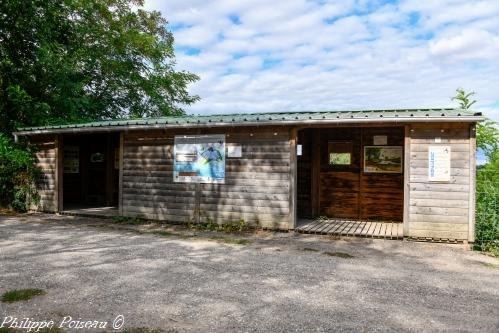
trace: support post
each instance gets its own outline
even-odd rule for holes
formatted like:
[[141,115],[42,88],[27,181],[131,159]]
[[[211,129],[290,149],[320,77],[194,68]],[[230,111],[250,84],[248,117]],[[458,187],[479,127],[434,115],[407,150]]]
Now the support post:
[[297,147],[297,133],[299,131],[295,128],[291,128],[290,133],[290,162],[289,185],[289,229],[294,229],[297,223],[296,214],[297,188],[297,155],[296,151]]
[[311,175],[311,198],[312,214],[314,217],[320,215],[320,129],[314,128],[312,135],[312,152]]
[[57,134],[55,140],[55,161],[56,165],[55,172],[55,179],[56,199],[55,211],[58,213],[64,210],[63,204],[63,134]]
[[405,125],[404,148],[404,184],[403,217],[403,236],[408,237],[410,233],[410,169],[411,133],[411,129],[410,125]]
[[111,144],[111,135],[107,133],[106,144],[106,178],[105,185],[106,183],[105,196],[106,206],[112,206],[113,202],[114,190],[113,192],[114,186],[114,179],[113,175],[114,171],[114,165],[113,150]]
[[119,156],[119,180],[118,207],[119,215],[122,216],[123,214],[123,178],[124,156],[124,132],[120,132]]
[[470,165],[469,176],[469,182],[470,186],[469,191],[470,192],[469,199],[469,205],[468,209],[469,213],[468,242],[475,242],[475,225],[476,185],[476,127],[475,123],[470,125],[469,146],[469,154],[470,152],[469,161]]

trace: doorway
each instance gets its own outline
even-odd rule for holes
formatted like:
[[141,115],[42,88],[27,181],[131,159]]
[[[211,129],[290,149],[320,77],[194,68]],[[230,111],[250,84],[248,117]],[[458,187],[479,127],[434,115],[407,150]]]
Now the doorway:
[[377,221],[403,222],[404,190],[403,186],[404,174],[403,166],[404,146],[404,127],[337,127],[335,128],[314,128],[304,129],[298,132],[298,144],[302,146],[301,155],[297,157],[297,217],[302,218],[328,217],[332,218]]
[[63,139],[62,159],[63,173],[63,211],[88,212],[103,213],[100,215],[118,214],[119,180],[119,133],[90,134],[65,135]]

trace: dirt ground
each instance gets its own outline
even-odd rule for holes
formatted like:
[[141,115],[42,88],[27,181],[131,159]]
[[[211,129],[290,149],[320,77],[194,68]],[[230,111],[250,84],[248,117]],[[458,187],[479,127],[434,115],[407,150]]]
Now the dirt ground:
[[151,226],[130,226],[113,224],[111,220],[105,220],[44,214],[30,214],[17,216],[0,216],[0,295],[13,289],[40,288],[47,294],[24,301],[0,304],[0,325],[6,317],[27,318],[34,321],[53,320],[57,324],[69,316],[74,320],[108,322],[107,331],[113,331],[111,324],[119,314],[123,316],[124,328],[138,327],[157,328],[182,332],[319,332],[342,331],[365,332],[499,332],[499,259],[465,250],[463,246],[402,241],[349,238],[343,239],[288,233],[263,232],[234,234],[195,231],[173,226],[156,229]]

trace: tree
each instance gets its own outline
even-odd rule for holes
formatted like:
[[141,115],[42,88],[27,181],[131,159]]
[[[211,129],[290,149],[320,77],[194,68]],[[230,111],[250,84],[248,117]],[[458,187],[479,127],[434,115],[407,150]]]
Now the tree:
[[0,118],[0,131],[9,133],[19,126],[33,126],[60,123],[88,121],[113,118],[176,115],[183,113],[182,106],[196,102],[200,97],[188,94],[187,85],[199,79],[195,74],[175,70],[175,60],[172,33],[166,29],[167,21],[156,11],[149,12],[141,9],[144,0],[2,0],[0,4]]
[[[490,119],[486,119],[485,121],[477,124],[476,132],[477,134],[477,149],[480,149],[484,154],[489,162],[493,164],[497,161],[499,161],[499,133],[498,124]],[[459,102],[460,106],[463,110],[469,110],[471,106],[475,104],[477,100],[470,100],[471,96],[475,95],[475,92],[466,93],[463,88],[457,88],[455,97],[450,98]]]
[[450,99],[452,100],[456,100],[460,103],[460,107],[465,110],[469,110],[473,104],[474,105],[476,102],[476,100],[470,100],[471,96],[475,95],[475,92],[471,91],[473,92],[466,93],[463,88],[457,88],[456,91],[456,95]]

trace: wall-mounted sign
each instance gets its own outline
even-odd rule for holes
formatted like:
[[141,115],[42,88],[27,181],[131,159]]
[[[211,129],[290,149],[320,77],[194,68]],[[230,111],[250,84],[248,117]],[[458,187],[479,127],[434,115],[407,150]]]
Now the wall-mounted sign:
[[403,169],[403,150],[402,146],[364,146],[364,173],[402,173]]
[[228,157],[237,158],[243,157],[242,156],[242,146],[238,145],[229,145],[231,146],[227,146],[227,153]]
[[296,148],[297,149],[296,154],[297,152],[297,156],[302,156],[303,151],[302,146],[301,144],[298,144]]
[[428,157],[428,180],[431,182],[446,182],[450,181],[450,162],[451,150],[450,146],[429,146]]
[[79,147],[75,146],[64,146],[63,151],[63,172],[69,174],[75,174],[79,173]]
[[373,145],[387,145],[387,136],[385,135],[374,135],[373,138]]
[[201,183],[225,183],[225,135],[195,135],[193,136],[175,136],[174,143],[174,166],[173,177],[174,182]]

